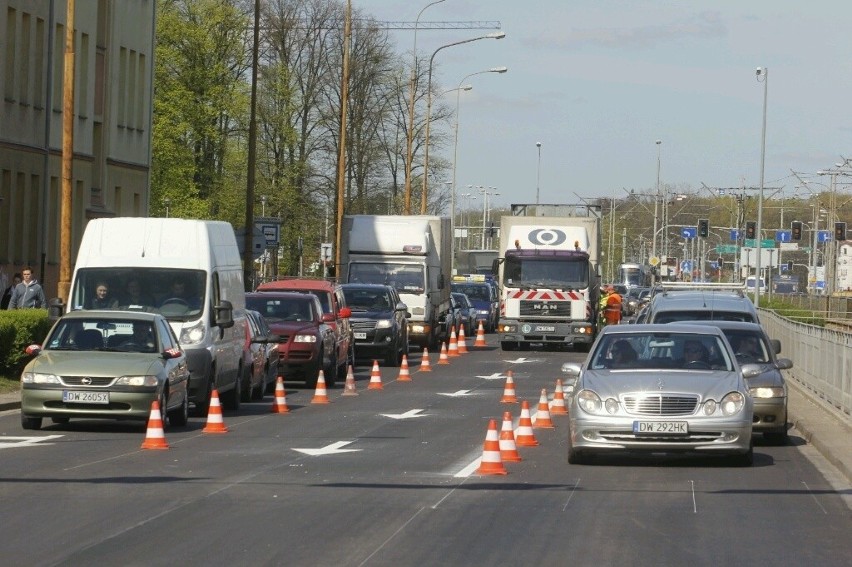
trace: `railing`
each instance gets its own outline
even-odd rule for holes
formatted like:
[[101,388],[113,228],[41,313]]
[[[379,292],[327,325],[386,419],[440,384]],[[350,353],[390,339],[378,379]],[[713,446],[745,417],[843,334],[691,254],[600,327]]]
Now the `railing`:
[[793,378],[815,394],[847,415],[852,415],[852,332],[830,329],[788,320],[770,311],[760,309],[760,320],[771,338],[780,340],[782,344],[781,356],[792,359],[795,365],[789,372]]

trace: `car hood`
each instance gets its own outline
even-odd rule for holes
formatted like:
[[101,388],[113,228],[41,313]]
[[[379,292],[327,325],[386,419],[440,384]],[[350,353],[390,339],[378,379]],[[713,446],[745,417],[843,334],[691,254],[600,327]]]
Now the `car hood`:
[[642,392],[653,393],[674,393],[698,395],[702,399],[712,398],[716,399],[734,390],[742,391],[741,381],[738,373],[725,371],[685,371],[650,369],[648,370],[586,370],[574,391],[589,389],[594,391],[603,398],[617,397],[621,394]]
[[281,335],[293,335],[298,333],[301,331],[314,332],[318,329],[318,325],[314,322],[295,322],[269,322],[270,329],[275,333]]
[[472,304],[475,309],[484,310],[490,310],[491,302],[485,300],[471,299]]
[[764,370],[758,375],[746,379],[746,383],[750,388],[761,387],[779,387],[784,384],[784,380],[781,371],[776,368],[771,364],[767,363],[761,363],[759,364]]
[[393,317],[393,311],[387,310],[382,310],[380,311],[353,311],[349,321],[363,321],[385,319],[389,319]]
[[83,352],[61,351],[44,351],[27,364],[25,371],[68,376],[107,376],[158,374],[156,367],[162,363],[162,356],[158,353],[138,353],[89,351]]

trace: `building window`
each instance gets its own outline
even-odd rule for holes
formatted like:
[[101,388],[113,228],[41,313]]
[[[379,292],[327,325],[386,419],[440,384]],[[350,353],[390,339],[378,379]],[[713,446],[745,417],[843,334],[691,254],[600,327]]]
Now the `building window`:
[[17,11],[13,8],[7,8],[6,32],[5,43],[6,43],[5,64],[5,83],[4,96],[6,101],[14,101],[14,93],[16,71],[15,66],[15,51],[17,44],[16,24],[17,22]]
[[121,47],[119,51],[119,79],[116,91],[116,97],[118,101],[117,118],[116,122],[118,127],[122,128],[126,126],[125,110],[127,101],[126,95],[125,97],[127,80],[128,57],[127,48]]
[[64,72],[64,60],[65,26],[57,23],[54,37],[53,80],[52,106],[54,112],[62,112],[63,97],[62,96],[62,88]]
[[41,18],[36,18],[35,39],[34,78],[33,106],[42,110],[45,106],[46,92],[43,92],[44,86],[44,73],[46,57],[45,20]]
[[80,118],[88,118],[89,72],[89,34],[81,33],[80,37],[78,53],[76,55],[77,78],[76,95],[77,113]]
[[30,84],[30,74],[32,66],[30,65],[31,39],[31,16],[27,13],[22,13],[21,30],[19,43],[20,53],[18,59],[21,67],[15,71],[19,79],[18,86],[19,97],[18,99],[21,104],[27,105],[31,102],[29,90]]

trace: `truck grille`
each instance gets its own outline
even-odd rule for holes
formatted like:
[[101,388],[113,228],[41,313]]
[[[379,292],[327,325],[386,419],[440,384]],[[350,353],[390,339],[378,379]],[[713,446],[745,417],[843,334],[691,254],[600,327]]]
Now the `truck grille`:
[[626,412],[637,415],[660,416],[689,415],[694,413],[698,404],[697,396],[668,395],[660,394],[638,394],[636,395],[627,395],[623,396],[623,402]]
[[521,300],[519,308],[519,315],[522,317],[559,317],[566,318],[571,316],[571,301],[555,301],[533,300]]

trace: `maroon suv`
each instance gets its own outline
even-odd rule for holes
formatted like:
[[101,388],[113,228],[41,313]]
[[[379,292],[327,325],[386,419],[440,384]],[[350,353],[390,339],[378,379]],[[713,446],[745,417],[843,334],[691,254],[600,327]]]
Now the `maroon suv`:
[[326,383],[329,387],[334,386],[336,379],[335,335],[332,326],[327,322],[318,298],[311,294],[292,292],[246,293],[246,307],[260,313],[267,322],[272,331],[280,337],[278,375],[287,380],[301,379],[309,386],[314,387],[317,382],[319,370],[323,370]]

